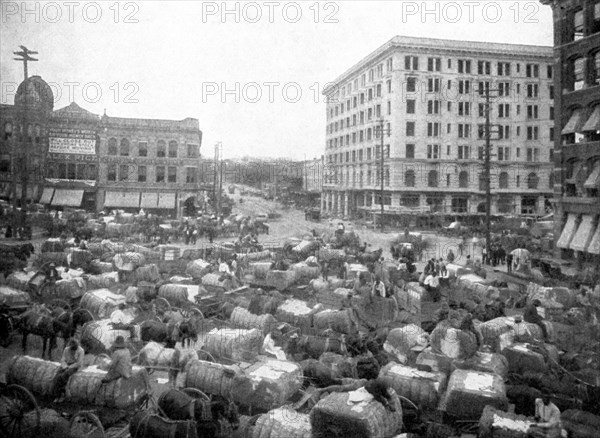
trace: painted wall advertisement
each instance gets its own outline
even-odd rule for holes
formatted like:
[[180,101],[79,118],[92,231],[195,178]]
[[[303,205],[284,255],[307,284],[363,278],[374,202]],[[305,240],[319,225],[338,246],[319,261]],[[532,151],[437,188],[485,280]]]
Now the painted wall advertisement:
[[49,152],[52,153],[71,154],[92,155],[96,155],[96,132],[92,130],[65,128],[55,129],[50,131],[49,136]]

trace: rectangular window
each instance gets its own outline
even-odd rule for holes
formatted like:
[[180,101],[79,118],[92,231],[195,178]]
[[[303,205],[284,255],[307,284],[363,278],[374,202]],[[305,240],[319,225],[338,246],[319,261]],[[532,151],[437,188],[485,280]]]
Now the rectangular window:
[[405,56],[405,70],[413,70],[415,71],[419,69],[418,64],[418,57],[414,56]]
[[485,111],[485,104],[481,103],[479,103],[478,106],[478,113],[479,117],[484,117],[486,116]]
[[470,158],[470,148],[469,146],[461,145],[463,146],[458,146],[458,159],[461,160],[469,160]]
[[539,112],[539,108],[538,105],[528,105],[527,108],[527,118],[530,119],[538,119]]
[[[392,81],[390,80],[389,79],[386,83],[387,89],[387,94],[392,93]],[[356,107],[356,105],[353,106]],[[356,99],[355,97],[354,99]]]
[[539,76],[539,65],[537,64],[526,64],[526,77],[531,78],[538,78]]
[[[114,163],[109,163],[107,167],[107,180],[113,182],[117,180],[117,165]],[[59,164],[59,178],[61,178],[60,171],[61,166]],[[61,177],[64,178],[64,176]]]
[[459,102],[458,105],[458,115],[461,116],[469,116],[470,114],[470,102]]
[[406,144],[406,158],[409,159],[414,159],[415,157],[415,144]]
[[157,183],[164,183],[165,181],[165,167],[163,166],[156,166],[155,173]]
[[430,143],[428,146],[427,144],[427,158],[430,159],[439,159],[440,157],[440,145],[436,144],[431,145]]
[[440,82],[441,82],[439,78],[429,78],[428,81],[428,92],[432,93],[436,93],[440,91]]
[[487,61],[478,61],[478,74],[481,75],[490,75],[491,73],[491,63]]
[[186,167],[186,183],[191,184],[193,184],[197,182],[197,168],[195,167]]
[[146,166],[138,166],[138,182],[146,182],[147,176],[147,170]]
[[470,81],[468,80],[460,80],[459,83],[459,94],[469,94],[470,92]]
[[119,165],[119,181],[127,181],[129,176],[128,165]]
[[410,122],[406,122],[406,136],[414,136],[415,134],[415,122],[409,121]]
[[471,72],[471,61],[469,60],[465,60],[459,59],[458,62],[458,73],[470,74]]
[[391,115],[391,101],[387,101],[387,115]]
[[576,41],[584,37],[584,13],[582,9],[579,10],[574,13],[574,20],[573,24],[574,24],[573,28],[574,32],[574,40]]
[[138,156],[143,157],[147,157],[148,151],[148,143],[146,142],[138,142]]
[[428,122],[427,127],[427,136],[430,137],[438,137],[440,134],[440,123],[436,122]]
[[407,77],[406,87],[406,91],[409,92],[416,92],[416,86],[417,78],[413,77],[409,77],[408,79]]
[[510,104],[499,104],[498,107],[498,117],[501,118],[506,118],[510,117]]
[[428,114],[438,114],[440,113],[440,109],[441,103],[439,100],[429,100],[428,103]]
[[478,160],[482,161],[483,160],[485,159],[485,148],[483,146],[479,146],[478,149]]
[[162,158],[166,157],[166,145],[164,141],[160,140],[157,143],[157,150],[156,155],[158,158]]
[[433,72],[437,72],[441,71],[441,58],[428,58],[428,71]]
[[527,84],[527,97],[530,98],[538,98],[539,94],[539,85],[537,84]]
[[510,96],[510,83],[508,82],[499,82],[498,85],[498,93],[499,97],[506,97]]
[[485,96],[486,94],[486,92],[488,92],[490,88],[490,82],[486,81],[481,81],[479,82],[478,83],[478,92],[480,96]]
[[471,134],[471,125],[469,124],[458,124],[458,137],[461,138],[470,138]]
[[497,66],[497,70],[498,76],[510,76],[511,72],[511,67],[510,63],[502,62],[498,62]]
[[169,166],[168,169],[168,181],[169,183],[173,183],[177,182],[177,168],[173,166]]

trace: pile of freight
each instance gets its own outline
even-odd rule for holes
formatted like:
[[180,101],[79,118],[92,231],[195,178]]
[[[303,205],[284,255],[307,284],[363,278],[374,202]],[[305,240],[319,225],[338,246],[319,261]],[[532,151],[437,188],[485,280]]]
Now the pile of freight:
[[[94,239],[79,249],[60,239],[47,241],[32,261],[35,270],[10,274],[0,292],[6,306],[30,306],[13,320],[24,321],[29,314],[53,322],[67,321],[87,354],[85,367],[71,376],[64,391],[67,403],[124,411],[130,436],[334,437],[392,438],[403,432],[431,437],[478,430],[480,436],[525,436],[533,423],[535,400],[547,393],[562,412],[563,427],[574,436],[592,436],[600,422],[600,397],[597,357],[582,360],[560,353],[564,344],[546,342],[565,332],[564,312],[577,307],[569,290],[531,285],[523,296],[527,305],[539,300],[539,311],[546,314],[545,328],[523,321],[523,312],[516,308],[512,315],[476,319],[478,303],[509,299],[513,292],[486,284],[484,280],[459,269],[453,269],[452,295],[461,306],[435,303],[426,289],[392,262],[381,260],[381,252],[367,253],[357,248],[360,239],[335,237],[327,245],[312,236],[287,241],[278,249],[237,252],[234,245],[217,244],[198,250],[182,250],[178,247]],[[53,408],[54,383],[60,364],[27,356],[16,356],[8,366],[6,383],[22,386]],[[102,385],[107,357],[117,337],[123,337],[135,363],[131,377]],[[374,296],[372,282],[376,275],[386,283],[387,296]],[[152,394],[161,409],[140,410],[138,406]],[[166,372],[169,380],[157,385],[151,372]],[[54,268],[62,278],[54,282],[46,281],[52,274]],[[104,429],[114,425],[101,418]],[[324,264],[331,272],[323,276]]]

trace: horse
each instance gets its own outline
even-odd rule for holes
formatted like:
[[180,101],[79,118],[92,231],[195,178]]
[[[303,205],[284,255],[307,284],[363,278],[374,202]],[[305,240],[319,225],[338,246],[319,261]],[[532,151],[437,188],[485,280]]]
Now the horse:
[[361,264],[366,265],[374,263],[380,260],[381,256],[383,252],[382,248],[379,248],[378,250],[370,252],[359,253],[356,257],[357,257],[357,259]]
[[239,416],[237,406],[230,400],[222,396],[213,396],[212,400],[195,399],[183,392],[175,389],[171,389],[160,396],[157,403],[159,408],[169,419],[178,421],[193,420],[196,422],[199,437],[215,437],[220,431],[220,420],[226,420],[235,431],[239,426]]
[[141,325],[141,338],[143,342],[155,341],[153,342],[165,343],[166,348],[175,348],[175,344],[179,341],[183,343],[187,340],[197,341],[197,332],[195,329],[195,324],[190,320],[179,323],[169,322],[170,323],[165,323],[153,320],[144,320]]
[[18,328],[22,335],[22,349],[25,354],[27,347],[27,338],[29,334],[37,335],[43,338],[42,359],[44,359],[48,344],[48,358],[52,360],[52,350],[57,347],[56,337],[60,335],[63,339],[65,344],[74,331],[73,328],[73,313],[59,308],[60,313],[56,310],[49,312],[43,308],[34,308],[27,311],[15,319]]
[[191,420],[183,421],[174,421],[166,419],[157,414],[153,414],[147,411],[139,411],[132,416],[129,423],[129,433],[132,438],[162,438],[166,437],[175,438],[199,438],[196,427],[195,422]]

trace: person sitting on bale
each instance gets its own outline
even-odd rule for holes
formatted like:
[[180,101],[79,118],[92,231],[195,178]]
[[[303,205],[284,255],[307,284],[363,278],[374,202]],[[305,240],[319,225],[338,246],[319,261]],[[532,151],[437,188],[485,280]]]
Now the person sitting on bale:
[[113,352],[111,358],[111,362],[106,376],[101,380],[102,384],[109,383],[120,378],[124,378],[127,379],[131,377],[132,371],[131,355],[126,345],[123,336],[117,336],[111,348]]
[[539,315],[537,309],[541,304],[540,300],[536,299],[526,306],[523,317],[524,321],[530,323],[538,325],[541,328],[545,342],[549,342],[547,329],[544,323],[544,319]]
[[531,425],[526,436],[533,438],[561,438],[562,430],[560,419],[561,417],[561,413],[559,409],[555,404],[551,402],[550,395],[546,393],[544,393],[541,398],[535,399],[535,417],[536,423]]
[[64,401],[64,391],[70,377],[82,368],[83,368],[83,362],[85,353],[83,349],[75,339],[71,339],[63,352],[60,365],[61,366],[60,370],[55,378],[54,385],[54,391],[56,396],[55,403],[60,403]]

